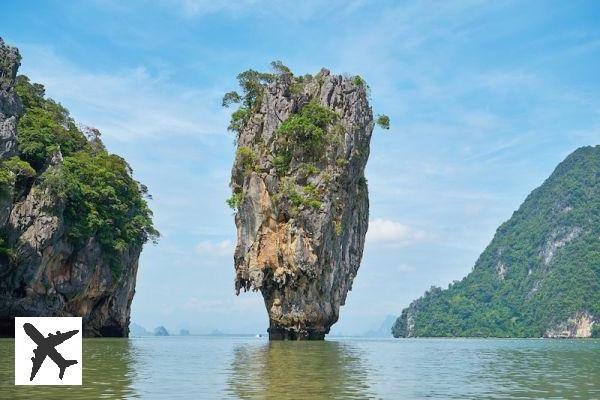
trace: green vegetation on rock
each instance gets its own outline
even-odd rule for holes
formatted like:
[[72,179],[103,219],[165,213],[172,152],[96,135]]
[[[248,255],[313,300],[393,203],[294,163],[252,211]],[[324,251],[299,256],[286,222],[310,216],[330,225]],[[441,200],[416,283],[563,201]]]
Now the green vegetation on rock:
[[[252,141],[240,144],[236,154],[236,167],[240,177],[248,178],[252,173],[265,173],[274,169],[279,179],[293,178],[293,184],[279,184],[275,186],[278,201],[288,201],[292,211],[296,212],[301,208],[318,210],[321,205],[306,180],[320,177],[318,185],[326,185],[332,182],[335,172],[322,166],[330,164],[342,168],[348,165],[348,155],[343,152],[347,135],[351,134],[342,123],[342,116],[320,102],[318,94],[324,81],[323,77],[330,73],[326,69],[316,75],[295,76],[289,68],[279,61],[273,61],[271,65],[272,72],[245,71],[236,76],[241,92],[231,91],[225,94],[221,103],[225,107],[238,106],[232,113],[228,129],[236,134],[236,142],[247,125],[258,126],[266,123],[261,106],[267,85],[271,85],[283,91],[284,95],[294,99],[293,106],[287,118],[280,123],[267,145],[259,134]],[[353,89],[364,96],[368,96],[368,84],[359,76],[343,78],[351,85],[355,85]],[[234,192],[226,202],[232,209],[237,209],[242,198],[238,191],[243,189],[237,186],[231,188]],[[389,118],[383,115],[378,118],[378,124],[385,129],[389,129]],[[261,160],[259,169],[256,160]]]
[[148,190],[132,178],[130,167],[125,160],[106,151],[99,138],[99,132],[93,128],[89,130],[89,139],[77,126],[64,107],[50,99],[45,98],[44,86],[32,83],[26,76],[18,76],[16,90],[24,105],[24,114],[20,117],[17,128],[18,156],[5,161],[0,168],[0,183],[4,184],[10,171],[14,179],[39,177],[43,184],[53,194],[64,201],[64,212],[67,236],[75,246],[83,246],[90,238],[95,238],[105,252],[114,272],[119,272],[120,266],[115,264],[119,254],[131,246],[140,246],[148,240],[156,240],[159,235],[152,223],[152,214],[144,198]]
[[403,311],[393,328],[393,336],[456,336],[531,337],[554,336],[557,331],[574,330],[573,325],[582,316],[600,321],[600,196],[600,146],[580,148],[566,158],[543,184],[532,192],[510,219],[499,227],[493,240],[481,255],[470,274],[460,281],[449,285],[448,289],[433,288]]
[[280,154],[292,154],[302,157],[307,155],[311,158],[318,157],[323,147],[323,143],[325,131],[330,124],[336,120],[337,116],[334,112],[312,100],[296,113],[292,115],[282,123],[277,131],[278,138],[276,151]]
[[234,192],[236,193],[232,193],[231,197],[226,200],[227,205],[232,209],[237,211],[237,209],[243,200],[243,193],[241,192]]
[[382,128],[383,129],[389,130],[390,126],[390,119],[387,115],[381,114],[377,116],[376,120],[376,124]]
[[18,145],[20,157],[31,165],[36,171],[40,171],[46,166],[50,154],[59,148],[63,156],[68,156],[78,151],[89,150],[90,146],[86,138],[80,131],[66,109],[62,105],[44,97],[45,91],[42,85],[30,82],[26,76],[20,75],[17,79],[15,87],[17,93],[22,100],[25,112],[20,118],[18,124]]

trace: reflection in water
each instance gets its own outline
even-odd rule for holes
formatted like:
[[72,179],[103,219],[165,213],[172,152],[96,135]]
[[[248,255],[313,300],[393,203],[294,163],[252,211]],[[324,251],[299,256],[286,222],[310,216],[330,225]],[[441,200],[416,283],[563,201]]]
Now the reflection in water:
[[125,339],[85,339],[83,346],[83,386],[14,386],[14,339],[2,339],[0,343],[0,360],[4,364],[0,369],[0,398],[15,399],[61,399],[132,398],[137,397],[132,388],[132,375],[130,364],[132,359],[129,341]]
[[228,384],[227,393],[243,399],[261,399],[265,398],[284,399],[331,399],[342,398],[346,399],[371,397],[367,383],[367,371],[363,363],[359,350],[350,343],[344,343],[323,341],[295,342],[277,341],[259,345],[242,344],[235,347]]
[[488,383],[497,382],[495,386],[497,398],[507,397],[516,398],[554,398],[577,399],[600,399],[600,342],[585,340],[539,340],[533,344],[522,341],[515,344],[509,342],[494,351],[495,362],[487,364],[485,370]]
[[14,340],[0,338],[0,399],[84,399],[107,398],[180,399],[330,399],[375,398],[390,399],[497,399],[522,398],[600,399],[600,340],[508,340],[486,339],[424,339],[378,340],[349,339],[317,342],[267,342],[249,337],[153,337],[134,339],[84,339],[84,387],[14,386]]

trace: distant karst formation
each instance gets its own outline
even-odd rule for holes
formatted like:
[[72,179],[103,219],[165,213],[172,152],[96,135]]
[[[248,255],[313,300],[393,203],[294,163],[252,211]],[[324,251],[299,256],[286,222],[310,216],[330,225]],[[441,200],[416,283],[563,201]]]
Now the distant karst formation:
[[139,255],[145,242],[157,236],[152,224],[150,211],[143,197],[147,189],[131,178],[131,169],[123,159],[106,151],[95,129],[78,127],[60,104],[44,97],[44,86],[32,83],[24,76],[16,76],[21,59],[17,49],[7,46],[0,38],[0,336],[14,336],[14,316],[82,316],[84,336],[127,336],[131,302],[134,294]]
[[228,203],[236,211],[237,241],[234,258],[236,274],[235,285],[237,293],[251,289],[261,291],[269,316],[269,339],[323,339],[338,318],[340,306],[344,303],[360,265],[368,222],[369,206],[367,184],[364,173],[370,149],[370,140],[374,125],[372,111],[368,101],[368,87],[360,77],[341,77],[323,69],[315,76],[295,76],[281,63],[273,62],[273,74],[246,71],[237,76],[244,94],[229,92],[223,99],[224,106],[239,102],[239,108],[233,113],[229,129],[236,133],[237,151],[232,171],[231,183],[232,195]]
[[600,146],[580,148],[567,157],[541,186],[533,191],[510,219],[499,227],[492,241],[479,258],[470,274],[461,281],[451,284],[448,289],[433,288],[402,311],[392,330],[395,337],[441,336],[518,337],[600,337]]

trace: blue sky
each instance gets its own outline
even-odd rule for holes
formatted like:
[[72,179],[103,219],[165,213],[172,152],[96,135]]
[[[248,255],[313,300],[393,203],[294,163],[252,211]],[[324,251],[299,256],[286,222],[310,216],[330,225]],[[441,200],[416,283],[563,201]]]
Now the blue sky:
[[162,324],[173,330],[185,327],[194,331],[263,332],[268,320],[259,293],[234,294],[232,257],[235,229],[231,212],[225,204],[234,149],[232,136],[226,132],[228,112],[220,107],[221,94],[235,88],[235,75],[246,68],[267,69],[270,60],[281,60],[299,74],[314,73],[324,66],[336,73],[361,74],[371,87],[373,109],[391,116],[392,129],[374,133],[367,173],[370,188],[371,222],[362,266],[333,333],[357,334],[379,325],[387,314],[399,314],[402,308],[432,285],[444,285],[467,274],[501,222],[507,220],[531,190],[540,185],[565,156],[580,146],[600,144],[600,3],[593,1],[417,1],[219,1],[191,0],[135,1],[100,0],[84,2],[44,1],[3,3],[0,36],[22,50],[22,72],[46,86],[48,95],[65,104],[79,122],[98,127],[109,150],[125,157],[134,169],[135,177],[149,186],[156,223],[163,236],[158,246],[147,245],[142,254],[131,320],[150,328]]

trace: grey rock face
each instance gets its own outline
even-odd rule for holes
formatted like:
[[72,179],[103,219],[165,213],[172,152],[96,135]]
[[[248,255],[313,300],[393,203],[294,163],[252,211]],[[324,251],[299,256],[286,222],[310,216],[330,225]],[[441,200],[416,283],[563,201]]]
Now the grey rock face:
[[[13,255],[0,254],[0,336],[14,336],[14,316],[83,316],[84,336],[127,336],[131,302],[134,294],[138,261],[141,250],[140,246],[130,246],[118,255],[123,271],[117,278],[112,272],[96,239],[92,237],[82,246],[75,249],[66,236],[66,231],[63,202],[34,179],[18,192],[13,188],[0,197],[0,233],[7,247],[13,249]],[[23,109],[14,89],[15,79],[20,58],[17,50],[7,46],[0,38],[0,160],[16,155],[17,121]],[[48,168],[61,168],[62,156],[58,150],[50,158]]]
[[22,111],[22,106],[19,98],[15,92],[14,87],[15,79],[18,68],[20,64],[20,55],[17,49],[6,45],[0,37],[0,159],[4,159],[10,157],[16,153],[16,127],[17,119]]
[[[270,319],[269,335],[271,339],[322,339],[338,319],[340,306],[344,304],[360,265],[368,222],[368,193],[364,172],[369,154],[373,122],[372,111],[368,103],[366,87],[350,78],[332,75],[325,69],[299,87],[283,76],[266,87],[258,110],[252,114],[237,138],[238,153],[232,172],[231,186],[234,193],[243,193],[243,198],[236,213],[237,243],[234,259],[236,272],[235,290],[261,290]],[[317,158],[295,150],[287,172],[283,174],[275,169],[279,126],[310,102],[316,102],[337,114],[337,121],[327,127],[321,153]],[[248,168],[248,160],[240,155],[241,148],[250,149],[256,158],[254,168]],[[312,204],[298,199],[312,197]]]

